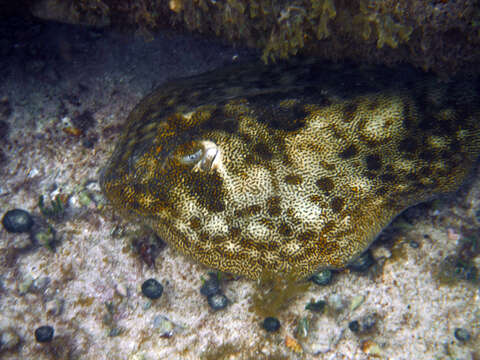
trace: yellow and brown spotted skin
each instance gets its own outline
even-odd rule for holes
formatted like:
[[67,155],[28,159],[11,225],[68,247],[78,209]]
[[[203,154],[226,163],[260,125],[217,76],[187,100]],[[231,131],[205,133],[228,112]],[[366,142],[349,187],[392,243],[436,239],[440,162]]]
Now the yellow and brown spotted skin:
[[341,268],[365,250],[384,227],[405,208],[430,198],[435,194],[455,190],[461,183],[480,151],[480,110],[477,85],[465,82],[445,83],[411,73],[404,74],[374,69],[343,69],[304,63],[300,66],[286,65],[269,68],[256,65],[239,66],[167,84],[145,98],[131,113],[112,157],[101,175],[101,185],[111,204],[131,219],[138,220],[151,227],[163,238],[182,252],[213,268],[258,279],[263,270],[292,273],[301,279],[321,268]]

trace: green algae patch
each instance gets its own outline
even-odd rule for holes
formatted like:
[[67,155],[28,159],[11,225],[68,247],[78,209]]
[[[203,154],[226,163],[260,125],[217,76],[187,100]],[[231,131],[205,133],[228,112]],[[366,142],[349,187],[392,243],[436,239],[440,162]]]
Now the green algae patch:
[[95,299],[94,297],[88,296],[83,296],[85,297],[78,298],[74,303],[76,306],[89,307],[92,305]]
[[413,30],[413,27],[395,20],[395,18],[390,15],[383,2],[377,2],[372,5],[369,1],[361,0],[359,4],[359,11],[353,18],[354,27],[351,29],[356,33],[361,34],[361,37],[365,40],[376,39],[377,48],[383,48],[386,44],[392,48],[397,48],[399,44],[408,42]]
[[262,317],[278,316],[294,299],[307,291],[312,284],[308,282],[299,282],[295,277],[290,274],[277,274],[267,271],[262,274],[259,280],[256,281],[255,288],[252,298],[252,305],[250,310]]
[[453,286],[458,284],[458,281],[463,281],[471,283],[478,283],[478,270],[470,259],[464,259],[460,257],[454,256],[447,256],[438,266],[435,274],[440,283],[443,285]]

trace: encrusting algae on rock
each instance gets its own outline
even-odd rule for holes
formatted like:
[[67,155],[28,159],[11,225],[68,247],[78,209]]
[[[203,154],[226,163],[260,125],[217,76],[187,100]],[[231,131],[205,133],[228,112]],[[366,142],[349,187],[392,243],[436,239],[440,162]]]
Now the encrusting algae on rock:
[[389,222],[404,209],[440,193],[455,190],[461,183],[480,152],[480,107],[478,83],[463,81],[440,83],[434,78],[407,70],[396,72],[382,68],[363,68],[304,63],[299,65],[287,64],[270,67],[257,64],[241,65],[166,84],[143,99],[131,113],[112,157],[101,175],[101,186],[112,205],[130,219],[147,225],[178,250],[213,268],[258,279],[266,270],[304,279],[320,268],[342,268],[362,253]]

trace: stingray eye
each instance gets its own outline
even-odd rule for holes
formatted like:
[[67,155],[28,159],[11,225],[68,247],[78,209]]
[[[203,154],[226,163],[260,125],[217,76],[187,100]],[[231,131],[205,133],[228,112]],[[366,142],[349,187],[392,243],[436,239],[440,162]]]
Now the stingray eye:
[[188,154],[180,158],[180,162],[183,164],[188,165],[193,165],[198,163],[201,159],[203,154],[203,150],[201,149],[193,153],[189,154]]

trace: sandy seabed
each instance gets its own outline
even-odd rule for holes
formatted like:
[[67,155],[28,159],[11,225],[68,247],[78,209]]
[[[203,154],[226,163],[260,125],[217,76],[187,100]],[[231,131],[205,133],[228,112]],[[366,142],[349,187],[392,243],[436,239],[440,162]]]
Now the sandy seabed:
[[[0,346],[0,359],[261,359],[280,358],[303,359],[478,359],[480,352],[480,318],[478,286],[460,280],[449,286],[442,285],[435,275],[446,255],[455,254],[461,243],[464,229],[479,226],[475,213],[480,207],[480,185],[477,169],[469,185],[435,205],[417,208],[411,225],[399,232],[391,232],[393,239],[373,245],[373,253],[381,270],[364,275],[346,271],[339,273],[328,287],[313,286],[290,303],[278,316],[283,326],[277,334],[267,334],[260,326],[262,319],[251,310],[254,283],[244,279],[223,281],[223,289],[230,302],[226,309],[214,313],[198,290],[210,270],[176,253],[168,246],[160,251],[154,267],[148,266],[129,244],[139,228],[125,222],[103,205],[98,183],[98,172],[109,157],[126,116],[142,97],[167,80],[208,71],[232,62],[251,59],[254,54],[200,38],[160,32],[154,41],[93,29],[87,29],[55,24],[13,22],[1,25],[0,94],[5,111],[2,120],[8,124],[8,132],[0,141],[3,158],[0,169],[0,214],[12,208],[24,208],[33,214],[39,227],[49,223],[54,227],[59,241],[55,251],[31,242],[28,234],[11,234],[0,228],[0,333],[16,334],[18,343],[11,351]],[[58,195],[69,202],[62,220],[44,219],[37,205],[40,194],[48,201]],[[153,276],[165,286],[163,296],[153,303],[141,295],[140,287],[143,281]],[[376,322],[371,332],[355,334],[348,327],[349,322],[374,315]],[[47,324],[53,326],[56,334],[50,344],[38,344],[34,337],[34,328]],[[315,314],[304,309],[310,299],[327,301],[332,310],[324,314]],[[301,350],[292,345],[296,327],[303,317],[309,321],[308,336],[298,340]],[[453,336],[455,328],[466,328],[472,338],[462,343]],[[413,240],[420,245],[417,249],[409,245]]]

